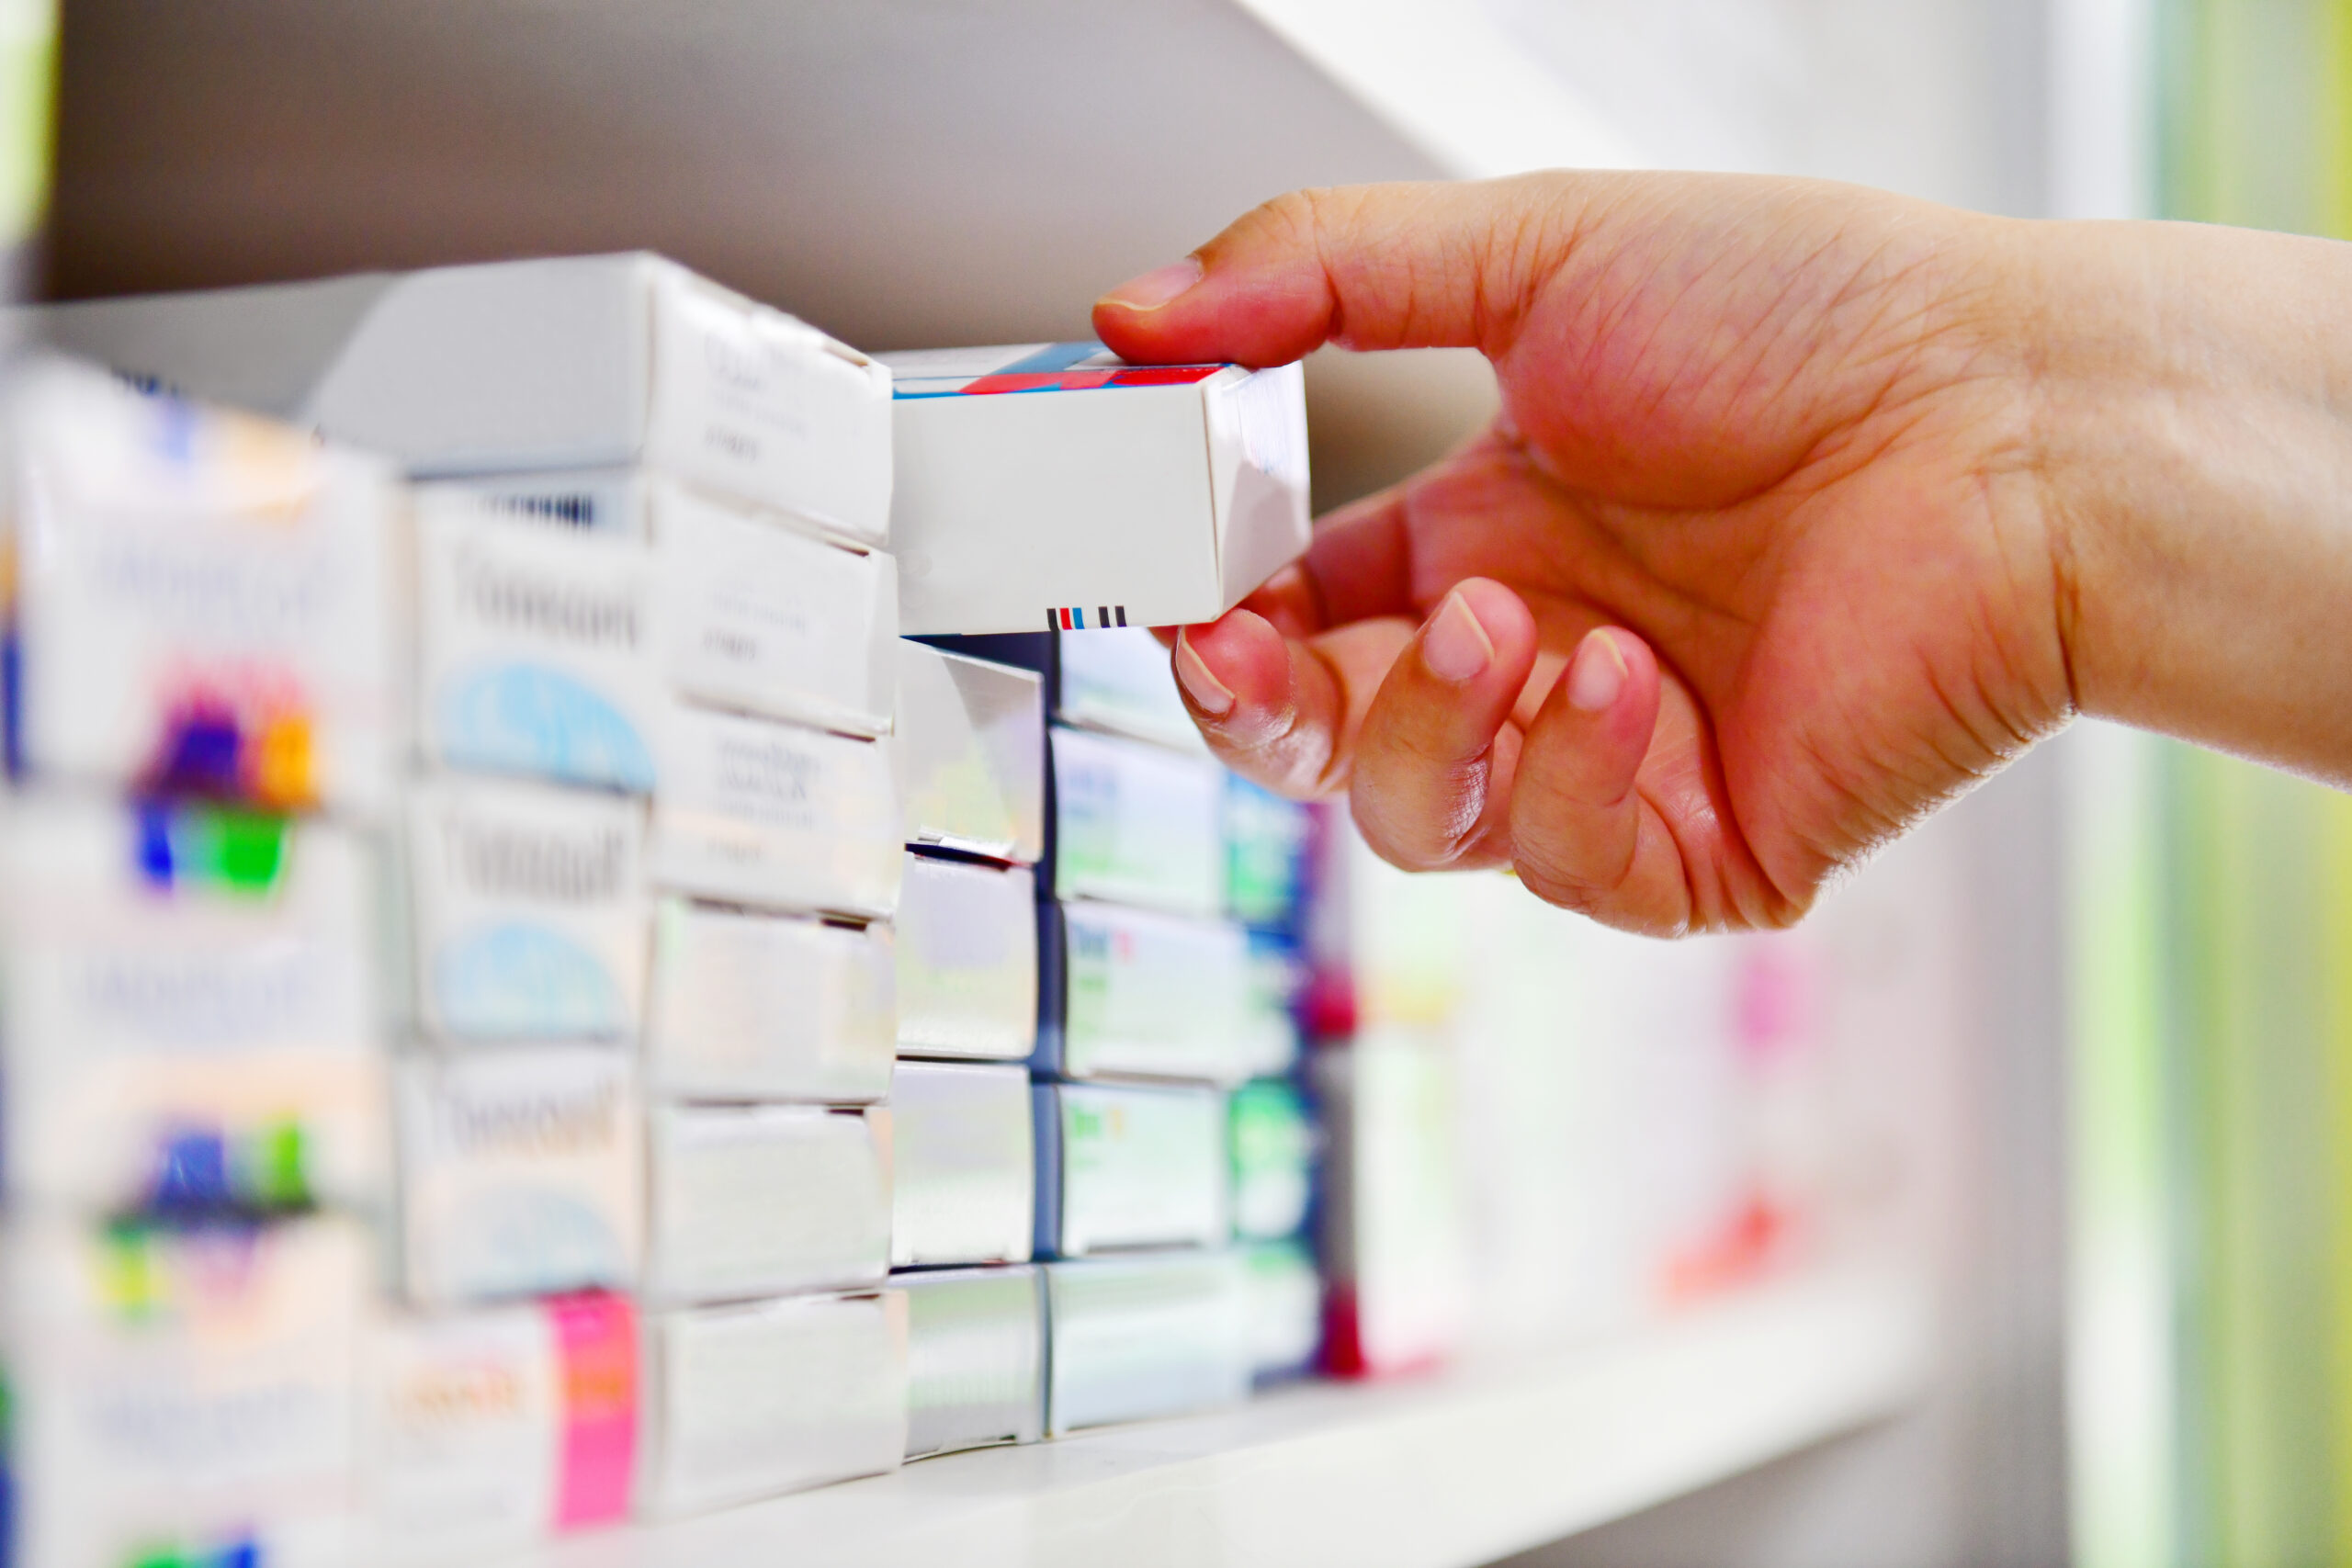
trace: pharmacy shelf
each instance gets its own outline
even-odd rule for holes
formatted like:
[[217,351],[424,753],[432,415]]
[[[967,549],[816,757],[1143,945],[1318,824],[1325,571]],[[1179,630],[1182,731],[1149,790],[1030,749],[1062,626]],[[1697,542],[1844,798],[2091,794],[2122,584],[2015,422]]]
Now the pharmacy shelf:
[[1682,1313],[1654,1326],[1566,1353],[1512,1359],[1385,1386],[1304,1385],[1217,1416],[1116,1428],[1032,1447],[987,1450],[923,1461],[897,1473],[680,1522],[580,1538],[533,1555],[531,1568],[705,1568],[769,1562],[977,1568],[1140,1568],[1347,1562],[1358,1568],[1465,1568],[1632,1513],[1904,1408],[1928,1380],[1932,1318],[1923,1281],[1903,1273],[1844,1269],[1796,1277]]

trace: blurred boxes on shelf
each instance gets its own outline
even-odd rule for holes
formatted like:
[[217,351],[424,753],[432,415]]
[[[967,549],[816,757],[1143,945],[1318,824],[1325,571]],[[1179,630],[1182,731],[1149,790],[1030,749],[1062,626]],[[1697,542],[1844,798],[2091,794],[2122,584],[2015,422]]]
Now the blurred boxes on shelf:
[[1040,983],[1044,1000],[1035,1064],[1039,1071],[1075,1079],[1136,1077],[1234,1082],[1250,1072],[1250,978],[1248,934],[1229,922],[1181,918],[1103,903],[1072,901],[1042,908]]
[[1046,1404],[1045,1284],[1040,1268],[1027,1265],[922,1270],[893,1277],[908,1301],[908,1427],[906,1457],[910,1460],[978,1447],[1038,1441],[1044,1433]]
[[643,1292],[650,1302],[678,1305],[729,1301],[878,1282],[888,1267],[892,1245],[889,1112],[884,1110],[842,1111],[785,1105],[663,1106],[651,1109],[648,1135],[648,1254]]
[[1317,1369],[1322,1355],[1325,1309],[1322,1280],[1310,1248],[1301,1240],[1249,1243],[1238,1249],[1248,1358],[1254,1380],[1262,1384],[1304,1376]]
[[1276,1241],[1300,1235],[1307,1223],[1313,1194],[1317,1149],[1316,1131],[1308,1105],[1297,1089],[1285,1079],[1261,1079],[1240,1086],[1228,1099],[1233,1220],[1235,1236],[1250,1241]]
[[1041,1258],[1081,1258],[1107,1250],[1153,1247],[1220,1247],[1229,1236],[1225,1096],[1209,1088],[1039,1083],[1034,1090],[1037,1148],[1036,1249]]
[[1233,1254],[1176,1252],[1046,1264],[1048,1295],[1048,1433],[1055,1436],[1093,1426],[1196,1412],[1237,1402],[1247,1395],[1253,1381],[1249,1312],[1240,1264]]
[[1095,898],[1204,918],[1221,915],[1225,906],[1224,774],[1210,760],[1134,740],[1057,728],[1051,735],[1052,785],[1055,807],[1050,849],[1052,894],[1061,899]]
[[1035,864],[1044,852],[1045,742],[1041,677],[1035,673],[901,640],[897,663],[899,764],[906,840],[1023,864]]
[[906,1268],[1027,1261],[1033,1247],[1036,1166],[1029,1078],[1021,1066],[908,1061],[897,1066],[891,1087],[892,1212],[889,1247],[892,1267]]
[[910,853],[905,864],[897,929],[898,1051],[903,1055],[1021,1061],[1030,1055],[1038,1034],[1039,960],[1035,874],[1030,869]]

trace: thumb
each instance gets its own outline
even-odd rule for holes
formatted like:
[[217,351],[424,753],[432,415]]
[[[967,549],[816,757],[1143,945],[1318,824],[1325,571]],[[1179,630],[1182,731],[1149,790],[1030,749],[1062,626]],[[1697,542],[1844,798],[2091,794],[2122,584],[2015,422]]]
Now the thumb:
[[1588,199],[1605,176],[1551,175],[1469,183],[1387,184],[1292,192],[1258,207],[1186,259],[1136,278],[1097,300],[1092,323],[1107,347],[1138,362],[1229,361],[1259,367],[1289,363],[1329,342],[1357,351],[1424,346],[1478,347],[1493,358],[1506,349],[1531,299],[1566,258]]

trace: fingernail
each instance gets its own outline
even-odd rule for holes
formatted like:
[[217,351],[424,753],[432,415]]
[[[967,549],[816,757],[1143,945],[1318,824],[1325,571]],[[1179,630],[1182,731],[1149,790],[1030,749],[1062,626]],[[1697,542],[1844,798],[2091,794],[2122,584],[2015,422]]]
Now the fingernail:
[[1459,590],[1450,592],[1422,633],[1422,657],[1429,669],[1442,679],[1457,683],[1468,682],[1486,669],[1495,655],[1493,644]]
[[1203,265],[1197,257],[1188,256],[1182,260],[1150,271],[1125,283],[1102,297],[1102,302],[1138,311],[1156,310],[1190,290],[1204,276]]
[[1612,637],[1603,628],[1595,628],[1582,640],[1573,660],[1568,677],[1567,698],[1571,706],[1585,713],[1600,713],[1612,706],[1623,688],[1628,673],[1627,666]]
[[1173,656],[1173,664],[1178,679],[1195,705],[1211,718],[1221,717],[1234,707],[1235,695],[1211,671],[1192,645],[1187,635],[1180,631]]

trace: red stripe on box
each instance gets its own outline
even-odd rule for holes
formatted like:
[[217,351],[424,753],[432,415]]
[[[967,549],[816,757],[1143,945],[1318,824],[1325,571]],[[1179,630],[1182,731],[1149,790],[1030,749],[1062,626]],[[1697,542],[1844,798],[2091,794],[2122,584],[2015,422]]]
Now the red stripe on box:
[[1107,383],[1114,387],[1144,387],[1193,384],[1217,374],[1225,367],[1213,365],[1201,366],[1133,367],[1117,371]]

